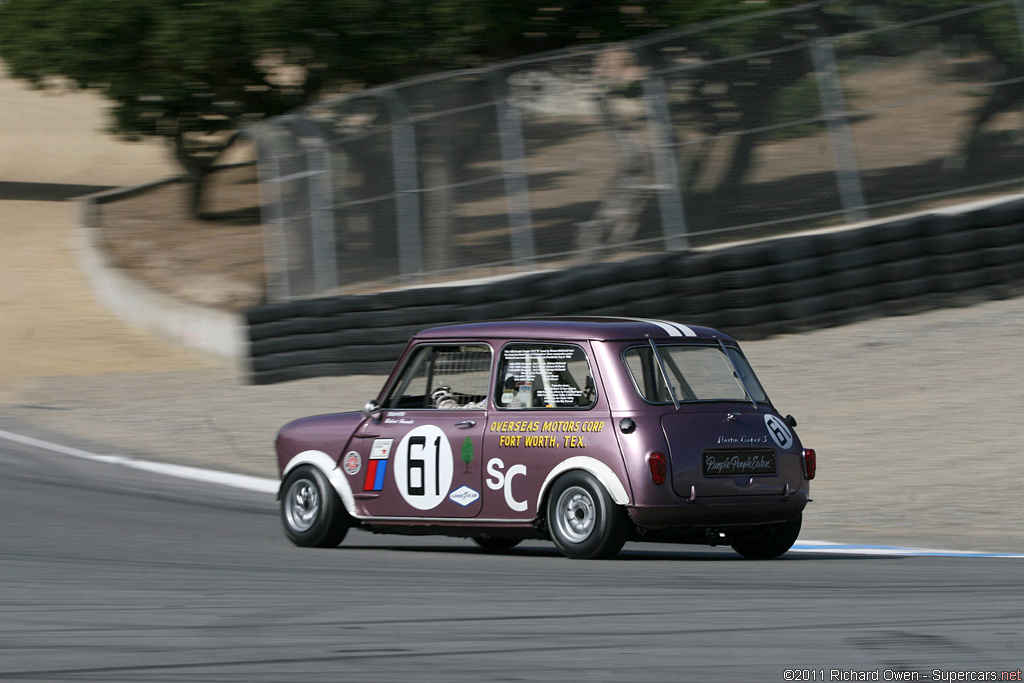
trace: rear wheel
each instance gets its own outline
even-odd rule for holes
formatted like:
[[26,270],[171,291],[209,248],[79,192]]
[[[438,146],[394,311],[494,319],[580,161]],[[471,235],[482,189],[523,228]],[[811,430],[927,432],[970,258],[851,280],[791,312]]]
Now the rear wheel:
[[552,540],[564,555],[572,559],[595,559],[612,557],[622,548],[630,533],[631,525],[625,510],[614,503],[609,494],[593,475],[582,471],[573,471],[562,476],[552,485],[547,504],[547,522]]
[[280,511],[285,533],[294,544],[303,547],[335,547],[343,540],[351,523],[351,519],[334,489],[320,469],[304,464],[289,473],[283,484]]
[[750,559],[771,559],[782,555],[788,551],[796,541],[801,527],[802,514],[793,520],[761,526],[754,529],[733,535],[731,545],[736,552]]

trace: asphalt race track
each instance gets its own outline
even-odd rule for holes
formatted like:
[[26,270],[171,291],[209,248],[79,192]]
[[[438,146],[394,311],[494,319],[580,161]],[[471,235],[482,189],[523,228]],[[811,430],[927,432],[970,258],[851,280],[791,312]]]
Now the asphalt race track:
[[1024,666],[1024,601],[1021,590],[1022,560],[1013,558],[864,556],[799,551],[770,562],[745,561],[728,549],[630,544],[614,561],[585,562],[563,559],[549,543],[528,543],[506,554],[488,555],[461,539],[378,536],[353,531],[338,550],[295,549],[283,538],[272,496],[70,457],[3,439],[0,443],[2,522],[0,532],[0,681],[239,681],[460,680],[713,681],[858,680],[833,676],[832,670],[877,673],[880,680],[951,680],[947,672],[1014,672]]

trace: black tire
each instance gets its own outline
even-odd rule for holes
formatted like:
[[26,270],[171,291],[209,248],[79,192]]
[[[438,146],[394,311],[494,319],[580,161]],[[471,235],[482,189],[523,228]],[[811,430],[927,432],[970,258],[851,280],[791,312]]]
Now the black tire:
[[386,375],[394,367],[395,361],[366,362],[327,363],[299,366],[263,372],[251,372],[250,381],[257,385],[265,385],[288,381],[318,377],[328,377],[358,375]]
[[877,245],[877,249],[879,257],[879,262],[905,261],[912,259],[920,259],[927,254],[927,246],[925,240],[920,238],[902,240],[889,242]]
[[753,308],[768,305],[775,302],[774,289],[771,285],[762,285],[743,289],[735,289],[727,290],[722,293],[724,306],[728,309],[736,309]]
[[829,254],[822,257],[824,267],[826,273],[874,266],[879,260],[877,247],[869,246]]
[[680,296],[695,296],[717,292],[722,289],[720,281],[720,277],[718,273],[711,273],[698,275],[679,277],[673,279],[671,285],[674,289],[676,294]]
[[915,258],[881,264],[875,269],[878,282],[887,283],[894,283],[902,281],[928,277],[929,272],[927,258]]
[[691,319],[716,313],[725,308],[723,295],[721,291],[716,291],[711,293],[683,298],[680,302],[686,313],[685,317]]
[[761,560],[779,557],[788,551],[796,541],[801,527],[802,514],[793,520],[756,527],[752,530],[734,534],[731,543],[732,548],[741,555],[747,558]]
[[820,276],[824,272],[822,261],[816,257],[787,261],[771,267],[776,271],[771,278],[773,282],[784,284],[814,278]]
[[351,524],[351,519],[334,489],[320,470],[304,464],[288,474],[281,488],[280,512],[285,534],[296,546],[328,548],[338,546],[344,538]]
[[512,538],[478,537],[474,537],[473,540],[481,549],[491,552],[496,552],[505,551],[515,547],[521,543],[522,539]]
[[571,471],[559,477],[552,486],[548,496],[546,509],[549,532],[554,543],[565,556],[571,559],[597,559],[613,557],[622,548],[631,531],[631,524],[625,509],[615,504],[605,489],[592,474],[582,471]]

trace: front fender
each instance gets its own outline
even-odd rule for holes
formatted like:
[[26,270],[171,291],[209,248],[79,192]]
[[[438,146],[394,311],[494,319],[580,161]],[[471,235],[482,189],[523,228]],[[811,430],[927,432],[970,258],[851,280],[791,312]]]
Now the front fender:
[[[338,463],[325,452],[317,450],[307,450],[296,455],[288,461],[282,472],[282,486],[289,472],[302,465],[309,465],[315,467],[325,475],[339,496],[348,513],[354,518],[358,518],[353,495],[350,486],[342,474]],[[277,495],[279,501],[282,493],[280,486]]]

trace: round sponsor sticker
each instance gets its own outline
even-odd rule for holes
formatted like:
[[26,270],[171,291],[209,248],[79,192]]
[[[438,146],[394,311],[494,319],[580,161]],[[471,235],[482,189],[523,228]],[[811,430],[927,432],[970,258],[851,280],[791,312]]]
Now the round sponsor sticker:
[[349,451],[344,457],[343,462],[343,466],[347,474],[351,475],[355,475],[360,472],[362,463],[360,453],[353,451]]
[[409,432],[403,437],[393,455],[393,469],[395,483],[405,501],[418,510],[431,510],[446,500],[452,483],[454,468],[452,448],[443,430],[434,425],[420,425]]
[[793,445],[793,436],[788,427],[781,419],[771,414],[766,414],[764,417],[766,426],[770,436],[780,448],[786,449]]

